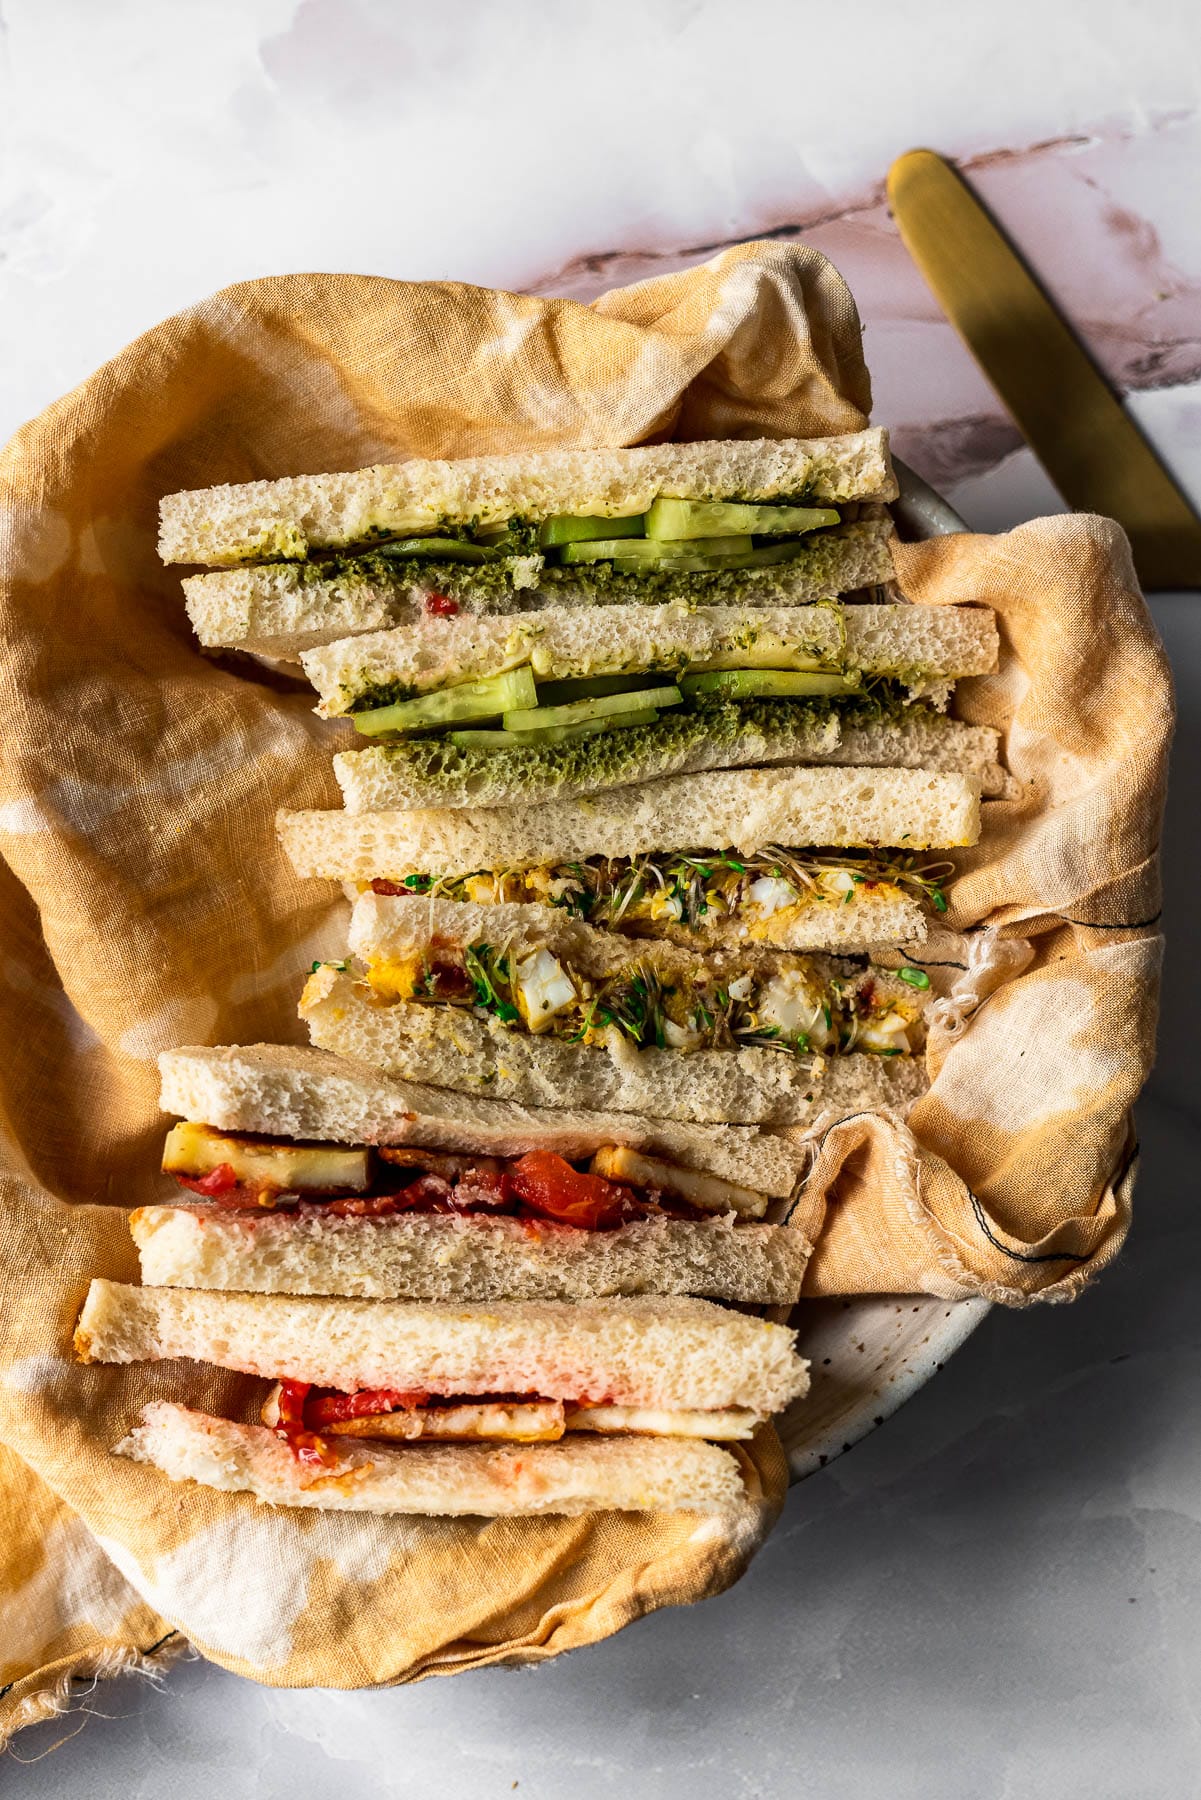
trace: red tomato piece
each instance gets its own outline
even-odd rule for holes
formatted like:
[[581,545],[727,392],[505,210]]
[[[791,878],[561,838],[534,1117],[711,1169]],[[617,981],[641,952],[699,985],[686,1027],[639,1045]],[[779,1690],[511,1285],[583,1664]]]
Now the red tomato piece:
[[460,610],[458,602],[452,597],[437,592],[433,592],[426,595],[424,605],[426,613],[435,616],[456,616]]
[[532,1151],[510,1166],[508,1177],[513,1192],[527,1207],[550,1218],[586,1229],[607,1229],[615,1227],[636,1207],[631,1192],[619,1184],[589,1173],[581,1173],[563,1158],[548,1151]]

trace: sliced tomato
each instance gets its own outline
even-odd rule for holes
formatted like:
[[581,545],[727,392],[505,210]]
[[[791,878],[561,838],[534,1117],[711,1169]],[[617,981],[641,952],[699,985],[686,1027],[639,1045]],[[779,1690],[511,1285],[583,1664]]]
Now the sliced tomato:
[[602,1177],[578,1171],[562,1157],[548,1151],[531,1151],[510,1166],[508,1177],[513,1193],[530,1209],[552,1219],[586,1229],[611,1229],[621,1224],[637,1207],[630,1189]]

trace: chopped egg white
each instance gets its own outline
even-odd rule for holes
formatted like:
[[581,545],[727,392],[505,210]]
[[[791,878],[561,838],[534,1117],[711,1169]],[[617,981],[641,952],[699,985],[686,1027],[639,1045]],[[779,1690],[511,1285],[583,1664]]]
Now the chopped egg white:
[[754,979],[752,975],[748,974],[738,978],[729,984],[728,993],[733,1000],[743,1001],[749,999],[754,988]]
[[815,1048],[820,1048],[828,1041],[829,1035],[821,992],[813,987],[802,972],[787,970],[772,977],[761,990],[756,1007],[758,1018],[763,1025],[774,1027],[789,1039],[805,1033]]
[[536,1033],[551,1023],[554,1018],[576,1001],[576,989],[559,962],[544,946],[521,961],[516,968],[516,993],[519,1007],[530,1030]]
[[852,874],[845,869],[828,869],[821,872],[817,882],[823,892],[841,901],[845,900],[848,895],[852,893],[857,885]]
[[763,915],[769,915],[797,904],[799,897],[797,891],[789,882],[777,877],[760,877],[751,883],[747,891],[747,900],[751,906]]
[[875,1052],[895,1050],[909,1051],[911,1047],[907,1033],[911,1021],[894,1009],[880,1017],[864,1020],[860,1026],[857,1039],[857,1044]]
[[700,1034],[669,1019],[663,1025],[665,1047],[684,1050],[696,1047],[701,1041]]

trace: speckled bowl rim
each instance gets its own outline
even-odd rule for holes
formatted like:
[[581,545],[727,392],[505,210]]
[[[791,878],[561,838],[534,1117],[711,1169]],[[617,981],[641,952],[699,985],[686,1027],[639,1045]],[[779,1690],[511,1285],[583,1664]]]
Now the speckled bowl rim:
[[[812,1364],[810,1393],[777,1420],[794,1484],[827,1465],[891,1416],[930,1379],[978,1327],[991,1307],[981,1299],[950,1301],[922,1296],[876,1296],[854,1300],[801,1302],[793,1316],[800,1348]],[[901,493],[891,509],[902,538],[919,540],[968,530],[966,523],[942,497],[903,462],[894,458]]]

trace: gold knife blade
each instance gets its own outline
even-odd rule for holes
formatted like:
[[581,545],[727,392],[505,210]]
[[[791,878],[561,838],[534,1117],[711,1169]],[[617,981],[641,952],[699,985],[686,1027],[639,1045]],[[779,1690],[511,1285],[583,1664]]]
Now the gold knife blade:
[[918,149],[899,157],[888,174],[888,197],[902,240],[947,316],[984,371],[1066,502],[1075,510],[1106,514],[1118,520],[1130,538],[1137,573],[1146,589],[1201,588],[1201,521],[1073,332],[958,173],[934,151]]

